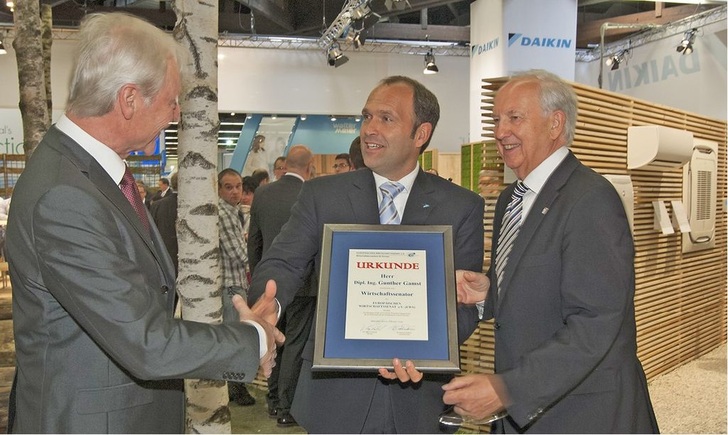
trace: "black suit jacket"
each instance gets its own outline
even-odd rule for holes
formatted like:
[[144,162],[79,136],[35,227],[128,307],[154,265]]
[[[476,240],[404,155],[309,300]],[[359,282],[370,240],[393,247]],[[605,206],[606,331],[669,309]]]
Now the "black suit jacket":
[[[506,264],[500,295],[492,284],[486,303],[486,318],[495,317],[495,370],[503,379],[513,403],[508,409],[510,418],[498,423],[506,425],[506,432],[527,430],[536,433],[640,433],[657,431],[657,425],[650,401],[644,373],[636,354],[636,334],[634,304],[633,242],[624,209],[616,191],[605,178],[580,163],[570,152],[541,189],[520,230]],[[503,216],[515,184],[505,189],[498,199],[495,214],[492,253],[494,259]],[[493,261],[489,275],[492,283],[496,282]]]
[[260,187],[256,190],[250,213],[250,225],[248,235],[248,252],[251,274],[262,258],[264,252],[272,245],[273,241],[289,218],[291,213],[291,209],[296,200],[303,185],[303,181],[297,177],[290,175],[284,175],[281,179]]
[[[256,268],[249,296],[251,302],[261,296],[267,279],[275,279],[278,285],[278,297],[284,307],[291,301],[297,289],[301,287],[307,268],[312,261],[316,272],[320,272],[321,246],[324,223],[379,224],[379,219],[375,180],[369,168],[357,171],[317,178],[304,183],[298,199],[292,210],[291,217]],[[314,344],[315,327],[302,354],[304,361],[292,409],[293,416],[308,432],[361,432],[368,411],[375,385],[380,382],[376,373],[331,372],[314,374],[311,370]],[[409,197],[402,218],[402,225],[453,225],[454,263],[456,268],[481,271],[483,262],[483,220],[484,202],[479,196],[442,178],[419,171]],[[423,381],[414,387],[396,382],[389,384],[397,431],[401,433],[427,433],[438,432],[437,416],[443,409],[441,385],[452,378],[448,375],[426,374]],[[458,330],[460,342],[468,338],[475,329],[478,320],[476,308],[460,306],[458,310]]]
[[172,192],[161,199],[154,202],[151,207],[150,213],[159,231],[165,246],[173,262],[176,273],[178,270],[178,245],[176,229],[177,211],[178,204],[176,192]]
[[154,224],[148,233],[116,183],[86,151],[54,126],[49,130],[29,160],[15,188],[7,233],[7,251],[13,291],[13,322],[17,364],[15,432],[40,433],[182,433],[184,426],[184,395],[182,378],[253,380],[259,365],[258,333],[253,326],[238,324],[210,325],[173,319],[175,279],[172,263]]
[[[258,188],[255,193],[255,197],[251,206],[249,232],[247,245],[251,274],[254,273],[255,266],[259,263],[263,255],[270,247],[274,240],[290,217],[292,208],[297,198],[303,184],[302,180],[294,176],[284,175],[281,179]],[[309,273],[303,286],[299,291],[299,295],[315,297],[318,291],[316,277]]]

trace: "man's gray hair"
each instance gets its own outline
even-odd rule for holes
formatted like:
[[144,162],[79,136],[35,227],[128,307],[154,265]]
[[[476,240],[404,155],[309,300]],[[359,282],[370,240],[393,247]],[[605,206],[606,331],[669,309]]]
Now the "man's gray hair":
[[573,141],[576,127],[578,102],[577,97],[571,85],[555,74],[544,70],[536,69],[517,73],[512,76],[512,80],[523,81],[535,81],[539,84],[540,90],[540,102],[543,113],[547,116],[555,110],[559,110],[565,113],[565,124],[564,137],[566,141],[566,145],[570,146]]
[[71,82],[67,107],[68,111],[80,117],[103,116],[111,111],[120,90],[125,84],[134,84],[138,86],[147,104],[155,97],[164,85],[168,63],[172,61],[176,62],[177,68],[181,68],[185,54],[183,48],[168,34],[144,20],[125,13],[99,13],[86,15],[80,26],[77,57]]

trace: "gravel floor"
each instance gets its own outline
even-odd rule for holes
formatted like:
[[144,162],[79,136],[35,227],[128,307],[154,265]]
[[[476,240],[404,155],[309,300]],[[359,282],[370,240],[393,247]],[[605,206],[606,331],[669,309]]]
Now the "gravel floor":
[[649,384],[651,398],[661,432],[668,434],[690,433],[695,434],[727,433],[726,367],[726,345],[724,344],[711,352],[672,371],[655,378]]

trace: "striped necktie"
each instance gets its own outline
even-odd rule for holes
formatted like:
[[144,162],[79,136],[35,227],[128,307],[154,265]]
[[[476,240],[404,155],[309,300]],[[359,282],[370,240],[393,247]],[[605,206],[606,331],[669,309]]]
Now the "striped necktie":
[[524,183],[519,180],[516,185],[509,203],[504,214],[499,236],[496,252],[495,268],[497,277],[498,293],[500,294],[502,281],[506,264],[514,242],[520,228],[522,213],[522,202],[523,196],[528,190]]
[[380,224],[389,224],[396,225],[400,224],[401,220],[394,203],[394,198],[404,190],[404,186],[400,183],[388,181],[381,185],[380,189],[382,193],[382,200],[379,206]]

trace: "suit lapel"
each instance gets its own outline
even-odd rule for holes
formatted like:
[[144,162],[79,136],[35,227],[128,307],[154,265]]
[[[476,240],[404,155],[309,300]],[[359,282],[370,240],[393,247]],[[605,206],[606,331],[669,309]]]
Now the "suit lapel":
[[532,239],[537,236],[537,231],[543,221],[546,217],[553,203],[558,197],[561,189],[565,184],[579,163],[571,151],[551,175],[540,191],[519,231],[518,235],[513,245],[505,270],[505,275],[501,284],[501,294],[497,301],[498,307],[508,292],[511,277],[515,275],[518,265],[523,257]]
[[434,203],[436,190],[431,181],[421,169],[416,178],[406,204],[402,218],[401,224],[406,225],[419,225],[426,224],[431,211],[436,204]]
[[348,195],[351,208],[355,217],[353,222],[364,224],[379,224],[379,215],[375,181],[372,172],[368,169],[361,169],[353,172],[354,180],[352,184],[353,188],[349,190]]
[[174,283],[173,269],[170,261],[164,261],[157,246],[161,246],[161,238],[147,210],[147,214],[152,232],[158,242],[156,247],[151,235],[146,230],[129,202],[121,191],[101,165],[78,144],[54,127],[48,132],[58,134],[58,141],[47,141],[51,147],[56,143],[62,145],[58,151],[69,158],[89,180],[120,212],[139,235],[155,257],[168,283]]

